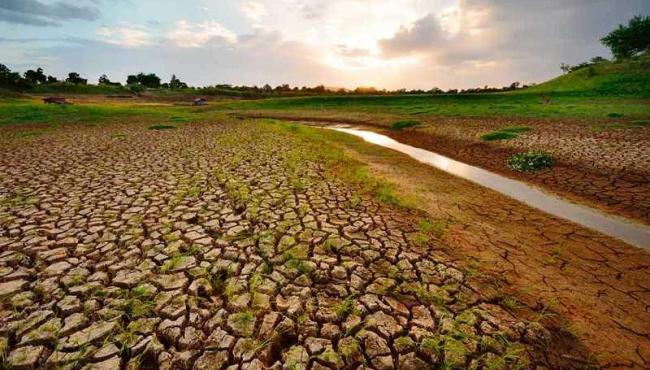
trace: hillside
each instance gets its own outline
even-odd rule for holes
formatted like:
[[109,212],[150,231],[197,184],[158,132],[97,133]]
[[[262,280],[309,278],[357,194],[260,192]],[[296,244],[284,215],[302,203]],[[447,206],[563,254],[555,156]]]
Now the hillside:
[[650,53],[647,52],[631,60],[601,62],[558,77],[528,89],[516,92],[517,93],[540,93],[570,95],[597,96],[621,96],[645,98],[650,98]]

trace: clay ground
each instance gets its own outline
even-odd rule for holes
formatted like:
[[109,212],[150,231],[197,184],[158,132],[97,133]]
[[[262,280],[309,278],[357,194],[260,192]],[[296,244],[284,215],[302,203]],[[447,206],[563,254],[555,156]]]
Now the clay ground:
[[[241,111],[236,114],[251,117],[275,117],[292,120],[308,120],[326,122],[343,122],[383,128],[381,132],[403,143],[430,150],[466,163],[481,167],[510,177],[529,182],[569,199],[644,223],[650,223],[650,152],[650,120],[635,120],[616,118],[604,120],[563,118],[559,119],[490,117],[486,118],[432,117],[406,117],[421,123],[418,127],[400,130],[387,129],[393,122],[406,118],[390,114],[307,110],[297,110],[282,112],[270,111]],[[506,165],[508,158],[517,153],[532,149],[547,152],[553,156],[555,164],[552,168],[531,173],[521,173],[510,170]],[[514,139],[487,142],[480,139],[481,135],[512,126],[529,128]]]
[[3,365],[18,368],[60,367],[137,368],[147,367],[256,369],[393,368],[646,368],[650,357],[650,289],[648,253],[530,209],[494,193],[412,161],[396,153],[371,146],[343,134],[272,122],[213,117],[198,123],[175,124],[176,129],[156,131],[139,122],[60,127],[8,126],[0,128],[0,239],[1,348]]
[[519,319],[469,284],[467,274],[446,256],[417,212],[395,208],[395,196],[383,189],[384,203],[354,191],[354,187],[339,180],[332,165],[348,163],[341,151],[330,151],[292,128],[266,124],[222,121],[209,124],[185,124],[174,130],[155,131],[135,123],[97,127],[65,126],[38,136],[23,135],[23,129],[3,128],[0,171],[1,206],[0,255],[1,335],[4,368],[119,368],[276,369],[375,368],[532,368],[549,364],[547,349],[555,338],[537,321]]

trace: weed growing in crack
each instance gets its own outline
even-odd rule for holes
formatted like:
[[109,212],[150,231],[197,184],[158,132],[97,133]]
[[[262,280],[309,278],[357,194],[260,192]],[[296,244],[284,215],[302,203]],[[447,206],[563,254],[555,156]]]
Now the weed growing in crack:
[[520,308],[521,308],[521,304],[515,297],[511,296],[508,296],[503,298],[501,302],[502,302],[503,306],[510,311],[514,311]]
[[337,306],[336,312],[337,314],[340,319],[344,320],[352,310],[356,295],[352,294],[348,296]]

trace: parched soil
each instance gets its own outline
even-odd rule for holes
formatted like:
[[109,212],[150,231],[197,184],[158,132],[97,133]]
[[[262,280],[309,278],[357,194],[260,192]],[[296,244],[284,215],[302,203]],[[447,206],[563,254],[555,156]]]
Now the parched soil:
[[[532,119],[427,117],[413,117],[423,124],[419,127],[401,130],[384,130],[380,132],[403,143],[426,149],[475,166],[538,185],[577,202],[587,204],[613,214],[629,217],[646,224],[650,222],[650,126],[635,126],[628,120],[554,120]],[[360,124],[384,129],[400,117],[379,114],[300,111],[279,113],[271,111],[237,113],[249,117],[275,117],[289,120]],[[520,173],[509,169],[506,164],[511,155],[532,149],[546,151],[554,156],[555,164],[552,168],[531,173]],[[482,141],[479,136],[508,126],[528,126],[530,131],[519,134],[516,139],[488,142]]]
[[488,298],[499,299],[513,309],[518,315],[542,322],[553,335],[574,337],[580,344],[568,354],[556,354],[567,362],[554,366],[584,368],[598,365],[604,368],[648,368],[650,361],[650,253],[535,210],[506,197],[415,161],[400,153],[374,152],[352,147],[350,151],[373,169],[374,173],[394,183],[401,193],[415,196],[415,203],[439,226],[439,242],[445,252],[467,271],[469,284]]
[[[622,128],[607,128],[607,124],[597,123],[528,120],[513,121],[500,119],[480,120],[464,120],[444,119],[424,128],[398,131],[387,130],[383,133],[401,142],[437,152],[461,161],[542,186],[571,199],[601,208],[611,213],[636,219],[645,223],[650,223],[650,136],[650,127],[636,127],[632,125]],[[514,154],[531,149],[549,152],[555,158],[555,164],[552,168],[531,173],[520,173],[506,168],[507,160]],[[517,139],[486,143],[480,140],[479,135],[511,125],[520,125],[530,127],[532,131],[521,133]]]
[[[0,348],[4,368],[88,368],[263,369],[341,369],[508,368],[581,367],[566,360],[572,351],[582,352],[579,345],[546,330],[538,320],[519,319],[497,303],[502,301],[476,288],[470,281],[470,272],[458,267],[439,242],[415,227],[420,216],[355,195],[354,189],[333,177],[321,156],[327,149],[283,128],[240,121],[209,124],[186,124],[176,130],[152,131],[134,123],[101,127],[62,127],[34,137],[24,137],[11,128],[0,129]],[[557,237],[581,238],[581,233],[568,232]],[[640,300],[647,299],[647,287],[639,287]]]

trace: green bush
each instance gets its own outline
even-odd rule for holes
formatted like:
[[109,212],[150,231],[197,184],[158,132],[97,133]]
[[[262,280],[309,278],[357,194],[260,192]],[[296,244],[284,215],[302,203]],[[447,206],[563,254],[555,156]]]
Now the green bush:
[[481,140],[485,141],[489,141],[504,140],[516,138],[518,135],[515,133],[504,131],[494,131],[496,132],[491,132],[480,136]]
[[507,162],[508,167],[519,172],[530,172],[545,168],[551,167],[553,164],[553,158],[548,154],[543,152],[530,150],[530,151],[516,154],[509,158]]
[[405,128],[415,127],[420,125],[420,122],[413,120],[403,120],[395,122],[391,125],[391,129],[395,130],[399,130]]
[[609,113],[607,116],[607,117],[612,118],[621,118],[625,116],[623,114],[614,112],[615,113]]

